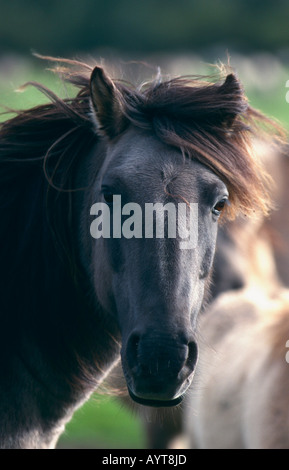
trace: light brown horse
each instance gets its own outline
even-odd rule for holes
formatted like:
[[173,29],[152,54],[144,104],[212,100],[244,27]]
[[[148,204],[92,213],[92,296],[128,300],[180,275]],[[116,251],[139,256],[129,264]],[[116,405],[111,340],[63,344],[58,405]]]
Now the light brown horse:
[[286,360],[289,335],[289,290],[282,287],[267,290],[268,284],[263,286],[252,284],[239,291],[231,291],[220,296],[202,318],[200,324],[203,335],[203,342],[200,352],[200,360],[197,379],[199,392],[193,392],[186,404],[186,429],[189,448],[208,448],[285,449],[289,448],[289,365]]

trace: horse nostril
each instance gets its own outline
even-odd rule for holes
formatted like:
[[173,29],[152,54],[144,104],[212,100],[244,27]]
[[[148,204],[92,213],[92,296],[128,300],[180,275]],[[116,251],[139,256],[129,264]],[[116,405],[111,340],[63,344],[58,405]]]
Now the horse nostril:
[[193,341],[188,344],[188,355],[187,359],[186,364],[189,368],[193,370],[194,369],[197,362],[198,356],[198,349],[197,344]]
[[177,339],[175,335],[165,333],[158,331],[139,333],[135,331],[131,333],[122,351],[122,364],[128,387],[131,397],[139,403],[147,405],[153,401],[162,401],[166,403],[175,399],[184,394],[190,383],[197,360],[198,354],[197,345],[190,334],[190,338],[179,335]]
[[136,333],[133,333],[130,337],[127,344],[127,361],[130,368],[132,369],[137,365],[138,361],[138,354],[140,338],[140,335]]
[[130,335],[127,343],[126,352],[126,362],[129,368],[134,374],[151,375],[158,375],[159,371],[163,373],[174,375],[179,373],[185,365],[189,370],[194,370],[198,356],[198,349],[195,341],[180,341],[176,343],[166,337],[164,339],[158,338],[158,342],[150,335],[143,335],[135,332]]

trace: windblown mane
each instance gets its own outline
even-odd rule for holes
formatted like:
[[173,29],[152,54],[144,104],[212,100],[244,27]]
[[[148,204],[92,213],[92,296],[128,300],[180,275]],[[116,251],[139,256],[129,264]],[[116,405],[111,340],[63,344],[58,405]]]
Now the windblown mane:
[[[196,159],[213,170],[227,184],[230,194],[230,205],[227,209],[227,215],[232,216],[238,211],[248,214],[257,211],[267,212],[270,206],[270,199],[267,193],[268,176],[253,151],[251,143],[254,134],[270,135],[272,131],[275,136],[281,132],[277,125],[249,106],[239,82],[234,73],[222,77],[216,82],[208,81],[207,77],[181,77],[168,80],[163,80],[159,78],[140,87],[136,87],[122,80],[113,80],[118,92],[118,98],[127,121],[140,128],[152,130],[162,141],[179,148],[189,156]],[[90,93],[90,78],[93,67],[81,62],[65,59],[56,59],[47,57],[46,59],[67,64],[54,69],[80,90],[74,98],[61,99],[50,90],[38,83],[30,82],[25,85],[33,85],[49,97],[50,103],[22,111],[18,111],[16,116],[0,124],[0,185],[2,189],[12,184],[19,189],[34,167],[41,165],[50,187],[63,192],[77,190],[74,183],[74,168],[80,158],[92,148],[99,139],[91,116]]]

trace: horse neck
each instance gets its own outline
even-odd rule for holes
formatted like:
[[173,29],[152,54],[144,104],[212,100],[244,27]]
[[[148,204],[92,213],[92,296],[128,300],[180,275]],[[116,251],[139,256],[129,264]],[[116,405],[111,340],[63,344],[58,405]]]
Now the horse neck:
[[[118,330],[115,324],[107,320],[104,312],[92,294],[89,279],[78,263],[78,277],[72,276],[69,266],[65,262],[66,256],[59,256],[51,231],[47,223],[45,208],[46,203],[47,183],[41,171],[33,169],[21,187],[15,189],[16,195],[3,213],[3,222],[6,214],[6,231],[1,232],[4,249],[1,255],[0,291],[1,330],[0,334],[1,370],[0,399],[0,436],[3,446],[43,447],[52,446],[65,421],[71,416],[73,411],[95,388],[104,378],[119,352]],[[8,414],[17,408],[17,417],[12,424]],[[65,218],[65,205],[61,205],[61,215]],[[51,212],[60,210],[56,202]],[[5,194],[2,194],[1,201],[5,201]],[[76,252],[78,247],[74,246]]]

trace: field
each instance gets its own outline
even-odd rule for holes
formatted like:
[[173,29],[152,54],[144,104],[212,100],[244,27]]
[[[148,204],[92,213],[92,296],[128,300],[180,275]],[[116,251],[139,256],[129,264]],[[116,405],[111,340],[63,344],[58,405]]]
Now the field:
[[[93,448],[141,448],[145,446],[144,435],[139,418],[128,411],[117,399],[96,395],[76,413],[66,430],[59,443],[59,447],[64,448],[88,447]],[[236,65],[240,77],[244,82],[250,103],[270,116],[274,116],[289,129],[289,104],[286,100],[286,83],[289,78],[289,69],[283,66],[281,62],[268,58],[260,57],[259,61],[251,59],[239,58]],[[12,109],[28,108],[48,100],[31,86],[22,91],[18,90],[24,82],[31,81],[38,81],[50,88],[55,92],[63,97],[68,96],[74,90],[60,82],[51,72],[43,70],[33,62],[13,57],[0,58],[0,106]],[[193,66],[188,70],[188,59],[179,73],[197,73]],[[168,70],[175,70],[177,63],[172,61],[168,66]],[[9,114],[1,115],[1,120],[7,119]]]
[[115,398],[106,397],[98,395],[94,395],[83,407],[76,412],[72,420],[67,426],[66,431],[62,436],[58,445],[59,448],[84,448],[121,449],[119,448],[133,449],[144,448],[145,444],[145,437],[138,417],[127,411],[121,403]]

